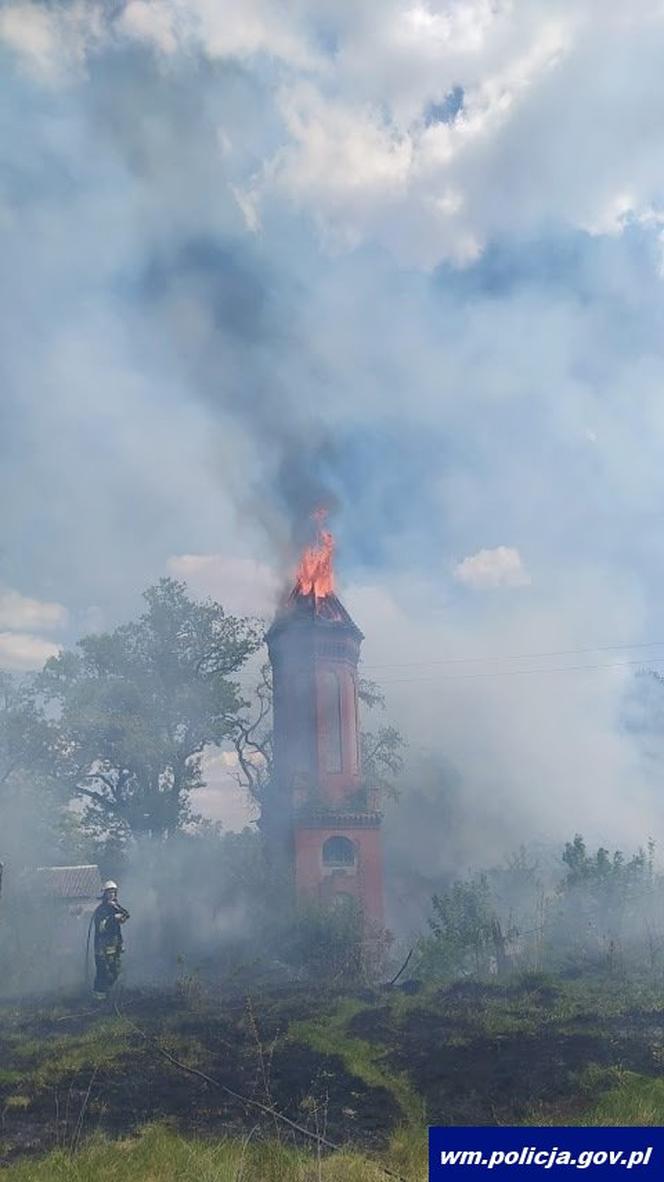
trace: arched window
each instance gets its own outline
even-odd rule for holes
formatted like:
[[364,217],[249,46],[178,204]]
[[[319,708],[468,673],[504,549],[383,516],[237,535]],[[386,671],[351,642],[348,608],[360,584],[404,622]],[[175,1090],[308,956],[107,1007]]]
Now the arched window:
[[327,839],[323,846],[323,865],[331,867],[343,867],[354,866],[356,859],[356,853],[354,843],[346,837],[342,836],[335,836]]

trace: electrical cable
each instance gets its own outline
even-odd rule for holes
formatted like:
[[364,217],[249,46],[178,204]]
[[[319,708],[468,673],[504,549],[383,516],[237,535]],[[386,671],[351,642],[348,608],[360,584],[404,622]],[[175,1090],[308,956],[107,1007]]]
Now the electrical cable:
[[[488,663],[493,664],[502,662],[615,651],[631,651],[664,646],[664,640],[631,644],[621,644],[573,649],[552,650],[491,656],[452,657],[429,661],[423,660],[377,664],[359,664],[360,678],[365,672],[383,669],[387,670],[441,668],[447,665]],[[410,677],[380,677],[379,689],[390,685],[447,680],[505,677],[515,677],[527,675],[545,675],[574,672],[597,671],[631,667],[644,668],[664,662],[664,657],[651,656],[646,658],[619,662],[543,667],[531,669],[502,669],[463,673],[433,673]],[[236,682],[241,690],[255,689],[256,678],[245,671],[227,675],[228,680]]]
[[[388,685],[422,683],[430,681],[472,679],[504,677],[515,677],[527,675],[544,675],[575,672],[603,670],[630,667],[643,667],[643,662],[639,660],[604,664],[572,665],[547,668],[484,671],[476,673],[468,673],[448,674],[442,673],[430,674],[418,677],[406,678],[380,679],[380,689]],[[664,657],[651,659],[649,664],[655,664],[664,662]]]
[[664,642],[653,641],[633,644],[620,644],[571,649],[532,652],[487,656],[453,657],[431,660],[417,660],[402,662],[390,662],[371,664],[362,664],[363,670],[387,668],[399,668],[441,665],[459,663],[488,663],[526,659],[535,659],[562,656],[572,656],[598,652],[621,651],[627,651],[664,646]]

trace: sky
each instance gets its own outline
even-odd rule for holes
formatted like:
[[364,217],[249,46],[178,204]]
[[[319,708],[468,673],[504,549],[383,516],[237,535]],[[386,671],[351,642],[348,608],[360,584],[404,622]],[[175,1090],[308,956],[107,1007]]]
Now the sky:
[[442,0],[420,5],[398,0],[115,0],[5,1],[0,9],[0,238],[0,665],[30,669],[86,631],[113,626],[139,609],[141,590],[164,573],[185,578],[195,594],[214,594],[233,612],[270,612],[315,506],[329,507],[341,592],[364,632],[365,671],[383,684],[392,716],[408,737],[411,775],[426,759],[459,775],[466,807],[469,859],[527,836],[559,838],[577,829],[626,844],[664,835],[659,772],[644,762],[622,719],[625,698],[641,663],[664,670],[661,592],[664,557],[664,157],[662,133],[664,6],[659,0]]

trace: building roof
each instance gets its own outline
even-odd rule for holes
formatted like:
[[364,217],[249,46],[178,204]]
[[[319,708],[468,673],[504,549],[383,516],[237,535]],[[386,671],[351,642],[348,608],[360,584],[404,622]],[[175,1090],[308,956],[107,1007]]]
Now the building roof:
[[296,586],[281,606],[268,633],[268,637],[293,622],[314,624],[344,630],[360,642],[364,636],[338,597],[333,593],[321,597],[313,594],[303,594]]
[[102,881],[98,865],[80,865],[78,866],[38,867],[31,876],[31,887],[35,892],[51,898],[72,899],[90,899],[101,895]]

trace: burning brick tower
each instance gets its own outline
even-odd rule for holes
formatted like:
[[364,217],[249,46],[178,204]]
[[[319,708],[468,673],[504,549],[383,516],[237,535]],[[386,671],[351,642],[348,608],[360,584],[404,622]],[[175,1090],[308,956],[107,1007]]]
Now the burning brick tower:
[[286,839],[293,869],[296,899],[312,899],[323,904],[342,905],[352,898],[360,905],[367,932],[379,930],[383,923],[382,875],[380,837],[381,817],[374,794],[361,781],[358,721],[357,670],[362,634],[333,591],[331,534],[321,529],[317,544],[304,552],[295,587],[266,634],[274,684],[274,738],[275,802],[288,826]]

